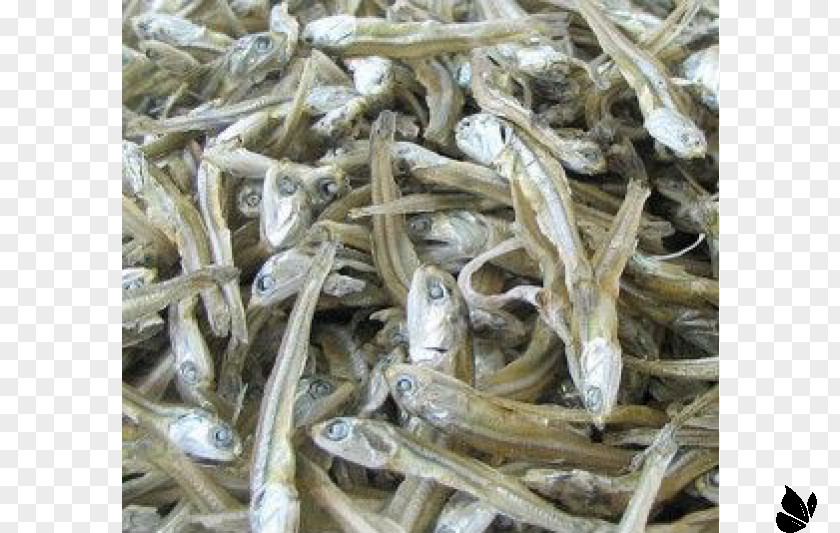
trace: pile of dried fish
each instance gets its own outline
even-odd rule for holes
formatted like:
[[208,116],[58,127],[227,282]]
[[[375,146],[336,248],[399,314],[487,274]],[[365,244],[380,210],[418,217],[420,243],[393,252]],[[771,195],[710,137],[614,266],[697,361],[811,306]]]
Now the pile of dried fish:
[[718,508],[718,227],[717,166],[718,12],[716,0],[123,0],[123,531],[386,532],[717,532]]

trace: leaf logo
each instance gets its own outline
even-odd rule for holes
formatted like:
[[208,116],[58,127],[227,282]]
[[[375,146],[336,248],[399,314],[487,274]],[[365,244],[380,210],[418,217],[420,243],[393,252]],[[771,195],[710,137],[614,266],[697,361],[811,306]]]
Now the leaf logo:
[[776,521],[777,528],[785,533],[793,533],[804,529],[813,515],[817,505],[817,500],[815,494],[811,493],[806,505],[798,494],[789,487],[785,485],[786,493],[782,500],[781,505],[788,514],[777,512]]

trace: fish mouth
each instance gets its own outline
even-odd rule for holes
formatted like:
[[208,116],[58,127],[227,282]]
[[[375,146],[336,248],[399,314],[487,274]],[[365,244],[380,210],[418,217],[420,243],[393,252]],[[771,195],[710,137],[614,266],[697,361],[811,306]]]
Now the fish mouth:
[[424,346],[421,350],[434,352],[439,354],[442,355],[448,352],[450,350],[449,349],[441,347],[433,346]]
[[466,260],[468,257],[450,242],[433,240],[424,241],[424,245],[418,250],[426,259],[443,267],[444,265],[454,261]]
[[208,457],[197,457],[190,454],[190,459],[199,464],[205,466],[227,466],[232,462],[237,459],[237,455],[232,454],[228,457],[224,457],[218,456],[212,458]]
[[424,243],[424,247],[431,252],[435,252],[439,253],[451,250],[452,246],[451,242],[442,240],[432,239],[427,239]]

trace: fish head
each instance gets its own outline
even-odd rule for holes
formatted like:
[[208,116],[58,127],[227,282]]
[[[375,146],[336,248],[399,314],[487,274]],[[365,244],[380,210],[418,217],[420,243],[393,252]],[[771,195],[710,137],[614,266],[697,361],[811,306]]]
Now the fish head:
[[614,342],[603,337],[598,337],[583,342],[580,363],[580,383],[579,388],[585,408],[598,419],[606,416],[611,412],[617,401],[622,366],[621,361],[621,349],[617,342]]
[[417,414],[422,407],[423,403],[422,399],[430,384],[429,376],[424,372],[425,368],[417,365],[399,363],[390,365],[384,370],[384,375],[392,395],[402,406],[411,412]]
[[684,115],[669,108],[661,107],[649,113],[645,119],[644,126],[653,138],[672,150],[681,158],[699,158],[705,156],[707,148],[705,134],[697,127],[693,121]]
[[413,242],[426,241],[425,250],[431,259],[439,263],[444,263],[454,259],[469,258],[476,256],[481,252],[489,237],[490,230],[486,221],[481,217],[471,212],[463,210],[452,210],[450,211],[420,214],[410,217],[407,221],[407,231]]
[[183,56],[184,52],[180,51],[171,45],[160,41],[150,40],[138,42],[138,49],[150,60],[158,64],[174,67],[180,66],[181,68],[188,69],[188,57]]
[[172,44],[156,40],[146,40],[138,43],[138,49],[143,53],[146,58],[160,68],[167,70],[179,76],[187,76],[197,71],[201,66],[201,62],[188,52]]
[[339,379],[324,375],[302,377],[297,387],[295,396],[293,420],[301,420],[308,413],[317,410],[318,406],[324,402],[326,398],[333,394],[342,383]]
[[249,301],[249,308],[270,307],[281,302],[296,293],[303,283],[306,273],[310,269],[313,257],[297,248],[289,248],[270,257],[262,266],[257,273],[252,284],[251,297]]
[[338,417],[315,425],[311,429],[311,435],[315,443],[321,448],[329,453],[368,468],[383,468],[387,466],[390,460],[398,452],[398,444],[392,433],[394,429],[387,424],[371,420],[346,417]]
[[247,35],[235,41],[225,54],[225,62],[228,74],[235,78],[253,78],[262,79],[269,71],[282,69],[286,64],[288,60],[284,52],[288,36],[281,33],[261,32]]
[[337,15],[320,18],[309,22],[305,27],[301,35],[302,40],[308,45],[318,48],[340,48],[351,43],[356,33],[357,17],[346,15]]
[[575,384],[581,395],[585,408],[598,419],[610,413],[616,403],[621,377],[621,347],[617,338],[618,332],[618,318],[615,303],[611,298],[604,294],[593,284],[579,284],[576,301],[583,303],[572,308],[571,333],[575,341],[578,363],[571,373]]
[[238,435],[232,426],[215,415],[203,409],[194,408],[173,420],[168,427],[169,438],[181,449],[189,455],[198,459],[219,462],[231,462],[240,456],[242,452],[242,443]]
[[313,207],[306,189],[300,177],[279,171],[274,167],[267,172],[264,180],[262,196],[262,208],[260,220],[261,235],[274,249],[281,249],[295,244],[301,239],[311,224],[313,217]]
[[385,377],[392,395],[399,405],[411,413],[424,419],[434,425],[444,424],[453,410],[460,410],[465,404],[465,397],[458,393],[458,382],[455,378],[424,366],[413,364],[392,364],[385,371]]
[[436,265],[426,264],[416,269],[408,293],[406,311],[410,361],[417,363],[426,363],[436,367],[442,357],[456,349],[462,342],[467,342],[469,326],[469,312],[468,307],[453,276]]
[[382,327],[376,332],[372,341],[374,345],[384,347],[385,351],[389,351],[398,346],[402,346],[407,344],[407,335],[405,317],[402,308],[387,308],[378,311],[371,314],[369,318],[382,323]]
[[310,172],[304,179],[306,188],[313,206],[317,209],[322,209],[335,200],[344,196],[350,191],[349,179],[343,170],[337,166],[329,165],[327,166],[317,167]]

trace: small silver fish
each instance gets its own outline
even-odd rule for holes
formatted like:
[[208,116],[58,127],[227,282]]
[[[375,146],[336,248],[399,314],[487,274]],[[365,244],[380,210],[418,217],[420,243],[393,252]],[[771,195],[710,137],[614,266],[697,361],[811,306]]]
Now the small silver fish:
[[409,350],[409,360],[416,364],[427,365],[470,383],[473,381],[474,366],[468,308],[455,279],[448,273],[435,265],[422,265],[415,271],[408,294],[406,309]]
[[262,236],[274,249],[282,249],[293,245],[301,239],[313,220],[312,204],[303,183],[297,176],[282,173],[279,169],[272,167],[266,174],[263,186],[260,225]]

